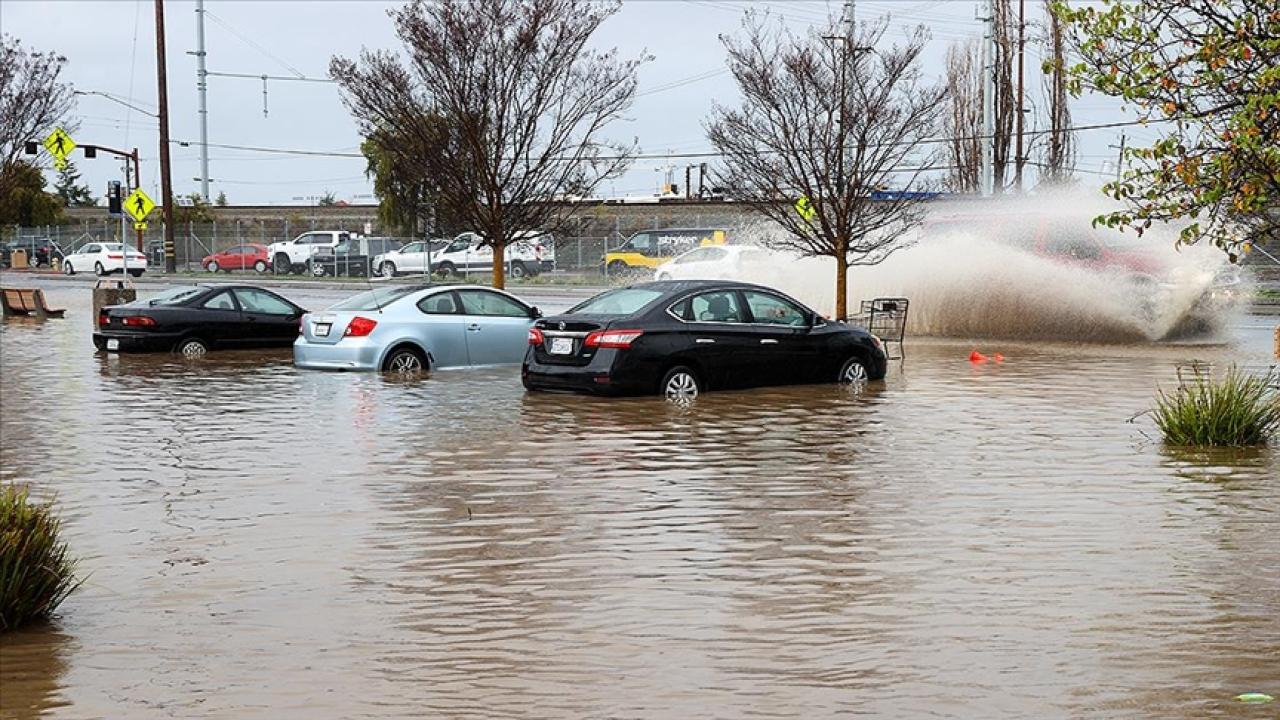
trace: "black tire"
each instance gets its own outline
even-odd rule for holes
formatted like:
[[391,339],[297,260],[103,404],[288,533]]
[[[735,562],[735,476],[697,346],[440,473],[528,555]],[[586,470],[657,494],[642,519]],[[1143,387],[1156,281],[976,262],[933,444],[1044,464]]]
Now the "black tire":
[[323,277],[329,274],[327,266],[323,264],[309,263],[310,269],[310,274],[315,277]]
[[518,279],[528,277],[530,274],[525,264],[520,261],[511,262],[509,274],[513,279]]
[[690,367],[683,365],[678,365],[668,369],[658,387],[658,393],[668,400],[677,403],[687,403],[696,399],[705,389],[704,385],[699,375]]
[[630,266],[622,260],[616,260],[609,263],[607,267],[607,271],[610,276],[620,277],[624,277],[630,274]]
[[255,262],[254,267],[255,271],[261,274],[267,272],[268,268],[267,262],[263,260],[259,260]]
[[183,357],[195,359],[206,355],[210,349],[207,341],[197,337],[189,337],[181,340],[175,345],[174,350],[175,354],[182,355]]
[[379,273],[381,276],[390,278],[395,276],[396,272],[396,267],[394,263],[390,261],[384,261],[379,268]]
[[312,268],[312,264],[310,260],[307,260],[304,264],[292,266],[291,270],[294,275],[307,275],[311,274]]
[[670,273],[662,272],[656,275],[655,280],[660,281],[666,281],[671,279]]
[[217,261],[210,261],[206,267],[206,270],[211,273],[217,273],[220,267]]
[[94,268],[95,275],[101,277],[107,275],[104,266],[100,262],[96,262]]
[[275,274],[288,274],[292,268],[292,264],[287,254],[279,253],[275,257],[273,263],[273,267]]
[[412,346],[404,345],[392,349],[385,358],[382,367],[384,373],[393,374],[406,377],[424,375],[428,369],[428,360],[420,350]]
[[137,278],[143,276],[144,270],[129,270],[129,274],[133,277]]
[[854,355],[843,362],[836,377],[836,383],[848,385],[861,385],[871,380],[870,367],[861,355]]
[[456,269],[453,263],[445,261],[436,266],[435,273],[444,278],[453,277],[456,273]]
[[73,265],[68,261],[63,262],[63,271],[65,275],[70,276],[75,275],[75,271]]

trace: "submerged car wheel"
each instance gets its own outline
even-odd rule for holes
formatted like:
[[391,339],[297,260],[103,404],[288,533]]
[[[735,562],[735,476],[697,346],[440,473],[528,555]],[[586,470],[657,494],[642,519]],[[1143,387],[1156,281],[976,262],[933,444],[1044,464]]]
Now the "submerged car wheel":
[[660,389],[664,397],[670,401],[680,403],[687,403],[696,399],[701,391],[701,384],[697,376],[690,368],[683,366],[676,366],[667,372],[663,378]]
[[208,353],[208,345],[202,340],[198,338],[189,338],[181,340],[176,348],[177,353],[187,358],[197,358],[202,357]]
[[864,385],[869,379],[869,374],[862,358],[856,356],[847,360],[842,366],[838,376],[837,381],[843,384],[852,385]]
[[384,363],[384,372],[405,377],[422,375],[426,369],[426,363],[421,353],[415,349],[409,348],[399,348],[391,352]]

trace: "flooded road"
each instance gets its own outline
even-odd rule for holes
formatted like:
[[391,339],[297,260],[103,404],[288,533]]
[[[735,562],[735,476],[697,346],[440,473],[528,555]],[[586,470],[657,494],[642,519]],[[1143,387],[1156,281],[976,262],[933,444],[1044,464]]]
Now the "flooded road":
[[[69,539],[89,578],[53,624],[0,639],[0,716],[7,718],[669,718],[872,717],[1275,718],[1277,705],[1243,706],[1230,698],[1249,690],[1280,695],[1280,454],[1273,450],[1196,454],[1162,448],[1145,417],[1127,423],[1190,360],[1267,366],[1274,319],[1248,317],[1235,324],[1231,346],[977,345],[1008,358],[1002,365],[969,365],[969,342],[917,340],[885,381],[858,394],[831,385],[710,394],[684,410],[655,399],[610,400],[524,393],[514,369],[439,372],[420,382],[296,371],[288,353],[217,353],[197,362],[168,356],[94,356],[87,288],[54,287],[50,303],[70,308],[67,321],[9,321],[0,327],[0,481],[33,481],[64,508]],[[332,298],[290,294],[310,308]]]

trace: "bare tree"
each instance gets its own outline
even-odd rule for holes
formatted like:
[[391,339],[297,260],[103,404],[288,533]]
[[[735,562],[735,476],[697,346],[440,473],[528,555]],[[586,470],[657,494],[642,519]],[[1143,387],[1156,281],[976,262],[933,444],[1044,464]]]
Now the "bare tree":
[[1076,151],[1073,133],[1070,129],[1071,119],[1069,104],[1068,73],[1065,61],[1065,46],[1062,20],[1052,11],[1051,0],[1046,0],[1047,25],[1044,30],[1044,44],[1049,53],[1043,64],[1044,91],[1047,99],[1049,128],[1045,140],[1042,167],[1042,178],[1044,182],[1058,184],[1070,182],[1075,169]]
[[981,125],[983,87],[978,46],[975,40],[962,43],[953,43],[948,49],[946,60],[946,82],[948,98],[943,124],[944,134],[947,139],[946,152],[949,166],[946,185],[951,191],[959,193],[978,192],[981,166],[981,138],[977,130]]
[[[847,318],[847,267],[878,263],[902,245],[902,236],[922,219],[922,174],[930,159],[924,141],[936,134],[946,94],[945,86],[922,83],[918,61],[928,35],[919,27],[904,45],[880,48],[888,20],[864,23],[847,38],[845,50],[829,47],[823,37],[837,34],[835,21],[799,36],[748,13],[741,38],[725,38],[729,67],[744,97],[740,108],[714,107],[708,125],[709,138],[724,159],[719,175],[731,194],[779,224],[786,233],[774,241],[775,246],[810,256],[830,256],[836,260],[836,317]],[[809,206],[802,212],[792,204],[804,197]],[[898,190],[872,197],[879,190],[891,187]]]
[[504,286],[504,248],[524,231],[556,231],[568,220],[568,207],[555,201],[567,195],[588,195],[599,183],[622,172],[636,147],[601,140],[602,129],[627,111],[636,93],[636,68],[645,58],[621,62],[615,51],[601,52],[586,48],[591,35],[621,7],[618,3],[585,3],[574,0],[418,0],[390,13],[407,55],[407,63],[388,52],[363,52],[359,62],[335,56],[329,70],[342,88],[344,101],[364,134],[386,149],[399,146],[440,149],[416,158],[416,174],[438,183],[437,201],[452,218],[473,228],[494,251],[493,286]]
[[16,182],[18,164],[24,161],[22,157],[26,141],[41,141],[58,121],[70,112],[74,105],[73,89],[69,84],[59,82],[59,77],[66,62],[65,57],[52,53],[41,53],[25,49],[17,38],[5,35],[0,37],[0,196],[9,191],[11,182]]

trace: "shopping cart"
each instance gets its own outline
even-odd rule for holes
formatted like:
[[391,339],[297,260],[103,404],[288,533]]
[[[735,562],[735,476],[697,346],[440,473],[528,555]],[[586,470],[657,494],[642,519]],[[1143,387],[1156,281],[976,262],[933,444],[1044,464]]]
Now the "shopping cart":
[[[876,298],[861,301],[860,313],[852,320],[881,339],[885,346],[886,355],[891,359],[900,359],[904,353],[903,344],[909,304],[908,298]],[[898,355],[893,354],[891,344],[897,344]]]

